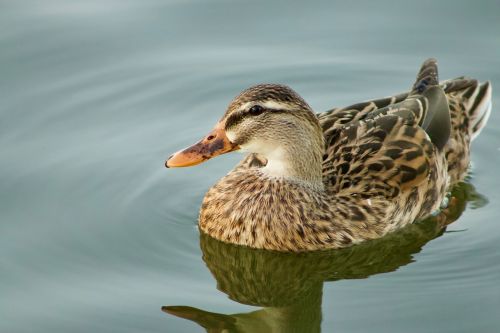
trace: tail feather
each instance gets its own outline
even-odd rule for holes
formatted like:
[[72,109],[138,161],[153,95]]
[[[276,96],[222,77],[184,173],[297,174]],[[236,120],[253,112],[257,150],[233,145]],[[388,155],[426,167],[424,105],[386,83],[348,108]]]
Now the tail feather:
[[455,115],[455,117],[468,119],[468,129],[472,140],[474,140],[485,126],[490,115],[492,107],[492,89],[490,81],[479,83],[477,80],[463,77],[449,80],[440,83],[448,97],[464,103],[463,107],[455,108],[453,112],[459,112],[463,114],[459,115]]
[[480,133],[485,126],[491,113],[492,105],[491,96],[492,98],[492,92],[491,83],[488,81],[483,83],[479,86],[475,95],[471,99],[471,105],[468,110],[468,114],[470,119],[471,139],[474,140]]
[[409,95],[419,94],[425,91],[428,87],[432,86],[439,85],[437,62],[435,58],[428,58],[422,65],[420,69],[415,82]]
[[462,90],[471,88],[471,86],[473,90],[478,85],[478,81],[474,79],[467,78],[463,76],[457,78],[444,81],[440,84],[443,88],[446,94],[462,91]]

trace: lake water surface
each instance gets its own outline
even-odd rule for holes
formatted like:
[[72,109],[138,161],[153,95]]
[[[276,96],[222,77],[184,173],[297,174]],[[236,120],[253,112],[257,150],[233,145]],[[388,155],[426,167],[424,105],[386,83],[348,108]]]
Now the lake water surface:
[[[246,1],[30,0],[0,2],[0,332],[222,332],[500,332],[500,109],[500,1],[373,1],[336,2]],[[494,108],[488,125],[473,145],[471,177],[454,191],[454,199],[446,213],[376,241],[344,250],[300,255],[271,253],[230,246],[199,236],[197,214],[204,192],[239,161],[241,154],[226,155],[193,168],[166,170],[163,164],[169,154],[200,139],[220,117],[231,98],[249,85],[264,82],[285,83],[297,90],[317,111],[408,90],[422,61],[429,56],[439,59],[441,79],[465,75],[493,82]]]

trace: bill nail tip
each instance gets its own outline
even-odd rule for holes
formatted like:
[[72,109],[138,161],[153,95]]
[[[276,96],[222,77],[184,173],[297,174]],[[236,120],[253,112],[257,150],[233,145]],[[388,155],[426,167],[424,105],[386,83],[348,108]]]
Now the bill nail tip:
[[174,155],[171,155],[166,159],[165,163],[165,167],[167,168],[171,168],[168,166],[168,162],[172,157]]

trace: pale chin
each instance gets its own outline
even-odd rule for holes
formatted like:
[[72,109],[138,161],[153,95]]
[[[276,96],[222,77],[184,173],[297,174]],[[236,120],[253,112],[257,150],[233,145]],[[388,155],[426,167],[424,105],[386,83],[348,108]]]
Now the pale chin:
[[233,144],[234,142],[236,138],[236,137],[234,133],[235,132],[230,131],[226,131],[226,136],[229,140],[229,142],[230,140]]
[[244,153],[255,153],[255,149],[254,145],[250,144],[246,143],[248,144],[239,145],[240,149],[239,148],[239,152]]
[[[233,142],[234,144],[236,137],[236,135],[231,131],[226,131],[226,136],[232,144]],[[237,150],[237,152],[241,153],[245,153],[249,152],[248,147],[247,145],[239,145],[240,149]]]
[[[253,139],[243,144],[239,145],[240,149],[237,151],[244,153],[255,153],[262,154],[266,155],[273,152],[276,152],[276,148],[280,148],[273,145],[271,146],[260,140]],[[230,131],[226,131],[226,135],[229,140],[234,143],[236,140],[236,136],[234,132]]]
[[261,141],[257,140],[252,140],[240,145],[240,151],[247,153],[264,153],[263,148],[263,144]]

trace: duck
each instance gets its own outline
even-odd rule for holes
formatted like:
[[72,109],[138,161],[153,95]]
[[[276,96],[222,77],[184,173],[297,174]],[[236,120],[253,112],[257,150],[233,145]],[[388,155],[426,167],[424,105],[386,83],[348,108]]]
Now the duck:
[[442,208],[451,189],[467,175],[470,163],[470,145],[485,126],[492,109],[492,90],[490,82],[481,83],[477,80],[464,77],[439,82],[437,61],[431,58],[424,61],[410,90],[393,96],[368,101],[316,114],[301,96],[289,87],[281,84],[259,84],[245,89],[231,101],[222,117],[211,131],[198,142],[171,155],[164,164],[168,168],[195,166],[216,156],[235,151],[248,153],[240,163],[208,190],[203,199],[197,223],[201,232],[220,241],[258,249],[293,252],[311,251],[344,248],[384,236],[438,212]]

